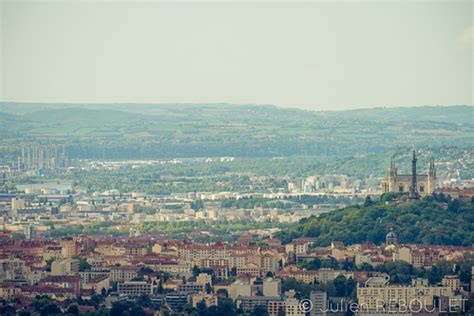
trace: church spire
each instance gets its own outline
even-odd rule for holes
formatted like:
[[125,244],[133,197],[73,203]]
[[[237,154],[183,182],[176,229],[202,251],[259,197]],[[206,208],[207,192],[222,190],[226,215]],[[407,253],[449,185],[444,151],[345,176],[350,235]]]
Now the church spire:
[[417,188],[417,182],[416,165],[417,161],[415,148],[413,151],[412,164],[412,176],[410,189],[409,194],[409,198],[412,199],[419,199],[419,194]]

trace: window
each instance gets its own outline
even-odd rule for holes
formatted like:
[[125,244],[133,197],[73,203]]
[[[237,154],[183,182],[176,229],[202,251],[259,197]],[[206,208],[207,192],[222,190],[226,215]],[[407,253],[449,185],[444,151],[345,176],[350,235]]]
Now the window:
[[399,192],[403,192],[403,185],[400,185],[399,188]]
[[422,186],[424,185],[420,186],[419,190],[420,192],[424,192],[424,186]]

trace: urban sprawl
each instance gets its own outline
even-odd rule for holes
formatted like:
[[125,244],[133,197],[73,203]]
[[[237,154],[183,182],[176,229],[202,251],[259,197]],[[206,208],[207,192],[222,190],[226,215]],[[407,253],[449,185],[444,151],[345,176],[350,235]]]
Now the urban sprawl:
[[[365,243],[345,244],[337,239],[325,246],[317,245],[315,237],[300,237],[289,240],[281,240],[277,234],[292,224],[350,205],[359,204],[379,198],[384,193],[406,193],[408,199],[420,199],[435,193],[470,202],[474,194],[474,181],[458,179],[437,174],[438,162],[430,161],[425,174],[417,173],[417,156],[413,151],[410,172],[405,175],[399,173],[396,165],[392,162],[386,177],[360,179],[343,175],[322,175],[299,178],[249,175],[244,190],[241,182],[236,190],[153,194],[112,189],[101,192],[89,192],[62,176],[78,170],[114,170],[122,168],[141,168],[144,164],[185,164],[187,160],[151,161],[69,161],[63,147],[22,147],[16,163],[1,166],[4,186],[19,178],[24,180],[0,195],[0,213],[3,227],[0,233],[0,298],[3,311],[13,310],[19,313],[102,315],[126,310],[135,315],[172,315],[200,313],[206,315],[242,314],[253,315],[393,315],[463,313],[474,286],[474,279],[456,264],[474,259],[474,247],[402,243],[398,241],[396,229],[387,228],[382,244]],[[202,165],[214,161],[225,163],[234,157],[202,159]],[[180,180],[172,176],[162,176],[172,186],[178,186]],[[438,264],[449,264],[448,273],[438,271]],[[215,186],[232,187],[223,180]],[[23,181],[34,177],[34,182]]]

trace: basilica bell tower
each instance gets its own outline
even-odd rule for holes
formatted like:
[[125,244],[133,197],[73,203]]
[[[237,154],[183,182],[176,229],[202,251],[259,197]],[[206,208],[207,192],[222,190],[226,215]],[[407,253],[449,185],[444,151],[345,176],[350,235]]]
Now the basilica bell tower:
[[413,150],[412,165],[411,186],[410,184],[409,197],[411,199],[419,199],[420,197],[417,187],[417,176],[416,165],[417,161],[416,154],[415,150]]

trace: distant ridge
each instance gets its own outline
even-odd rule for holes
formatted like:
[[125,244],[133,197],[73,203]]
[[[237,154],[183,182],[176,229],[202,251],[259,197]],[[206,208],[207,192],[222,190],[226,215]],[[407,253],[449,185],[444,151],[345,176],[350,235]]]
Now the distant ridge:
[[461,148],[474,148],[474,106],[433,106],[363,109],[344,111],[312,111],[266,105],[200,104],[94,104],[50,104],[1,102],[0,107],[0,136],[4,137],[0,148],[12,160],[18,148],[18,143],[25,142],[59,143],[65,144],[72,158],[147,159],[182,157],[212,157],[223,156],[246,157],[264,157],[315,156],[345,158],[385,153],[396,148],[406,148],[416,144],[418,148],[428,147],[432,150],[454,144]]
[[231,108],[259,107],[264,108],[286,110],[294,110],[308,112],[324,113],[343,112],[353,112],[351,113],[381,111],[387,112],[414,109],[422,109],[465,108],[471,108],[474,113],[474,105],[429,105],[407,106],[390,107],[378,106],[364,108],[331,110],[327,109],[311,109],[296,107],[283,106],[268,104],[257,104],[245,103],[241,104],[221,102],[213,103],[122,103],[59,103],[37,102],[18,102],[0,101],[0,112],[19,113],[28,113],[33,111],[33,109],[38,110],[49,109],[68,108],[103,109],[112,110],[112,107],[119,110],[129,111],[133,112],[143,110],[149,110],[154,108],[177,109],[176,107],[187,108],[214,108],[218,107]]

